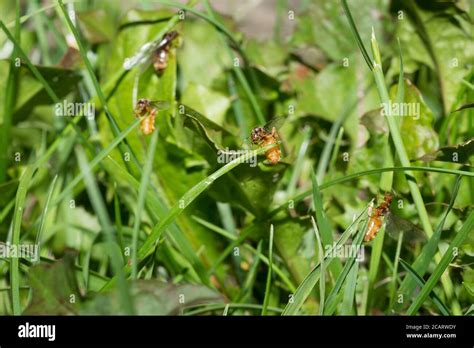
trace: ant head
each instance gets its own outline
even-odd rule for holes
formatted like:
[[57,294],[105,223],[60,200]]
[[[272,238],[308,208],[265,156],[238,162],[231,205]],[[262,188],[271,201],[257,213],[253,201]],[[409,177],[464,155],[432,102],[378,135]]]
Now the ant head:
[[144,98],[140,99],[139,99],[136,105],[136,110],[140,112],[145,110],[149,104],[149,101],[146,99],[142,99]]
[[265,133],[265,129],[264,131],[263,127],[257,127],[253,129],[252,130],[251,135],[251,139],[254,144],[257,144],[262,141],[262,137]]
[[393,198],[393,197],[392,193],[385,193],[384,197],[384,201],[388,204],[390,204]]

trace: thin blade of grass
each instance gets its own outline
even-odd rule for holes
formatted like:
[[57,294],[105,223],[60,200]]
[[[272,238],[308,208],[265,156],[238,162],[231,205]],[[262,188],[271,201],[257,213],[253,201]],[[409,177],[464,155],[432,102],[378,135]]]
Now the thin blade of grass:
[[370,309],[372,304],[373,299],[374,285],[376,281],[379,269],[381,257],[383,250],[383,246],[385,238],[385,229],[383,226],[373,241],[371,247],[370,263],[369,267],[368,278],[368,291],[367,291],[364,310],[365,314],[370,313]]
[[[233,241],[238,241],[238,236],[231,233],[215,225],[196,216],[192,216],[192,219],[210,230],[219,234]],[[275,272],[281,279],[286,286],[293,292],[297,289],[295,286],[280,268],[275,264],[273,264],[272,268]],[[256,256],[257,250],[249,244],[243,244],[244,248],[249,251]],[[268,258],[264,255],[261,255],[262,262],[269,266],[270,262]]]
[[[137,119],[132,123],[124,130],[110,142],[108,146],[104,148],[90,161],[89,165],[91,169],[93,169],[104,160],[104,159],[126,136],[140,124],[141,119]],[[55,199],[54,204],[56,205],[70,193],[72,189],[84,179],[85,173],[81,172],[75,176],[71,182],[64,188],[59,196]]]
[[356,261],[351,267],[348,275],[344,291],[342,304],[341,305],[341,310],[340,315],[350,315],[357,314],[357,310],[354,307],[355,296],[355,292],[357,284],[359,265]]
[[[15,65],[14,61],[11,59],[7,79],[4,103],[2,126],[0,129],[0,183],[3,183],[7,178],[6,173],[8,161],[7,155],[9,146],[10,144],[12,120],[16,97],[18,90],[18,82],[19,70]],[[20,12],[21,7],[19,0],[16,0],[15,34],[15,39],[19,44],[21,41]],[[15,45],[12,53],[12,57],[17,57],[17,46]]]
[[[400,263],[405,270],[415,279],[418,285],[422,288],[424,287],[426,283],[425,282],[415,270],[406,262],[402,259],[400,259]],[[432,291],[429,296],[440,311],[442,315],[448,316],[451,315],[447,307],[446,306],[437,295],[434,291]]]
[[461,229],[459,230],[442,257],[432,274],[415,299],[409,308],[407,312],[408,315],[414,315],[422,305],[444,273],[453,259],[457,256],[458,249],[462,243],[474,229],[474,211],[471,211]]
[[349,22],[351,30],[356,40],[358,46],[370,70],[374,69],[373,68],[373,64],[371,59],[363,43],[356,26],[351,13],[347,4],[347,0],[342,0],[341,2],[346,16]]
[[[359,172],[346,175],[340,178],[335,179],[322,184],[319,187],[320,191],[338,184],[340,184],[351,181],[357,178],[369,175],[373,175],[378,174],[385,172],[414,171],[420,171],[440,173],[470,177],[474,177],[474,172],[471,172],[460,170],[441,168],[417,166],[411,167],[400,167],[382,168],[367,170]],[[313,193],[312,189],[304,192],[290,199],[295,203],[300,202]],[[268,213],[268,216],[273,216],[281,210],[285,210],[289,204],[285,203]]]
[[[59,7],[63,14],[70,31],[73,34],[81,56],[93,85],[97,96],[106,115],[112,131],[115,137],[118,137],[121,131],[118,125],[108,107],[106,99],[95,74],[91,63],[88,57],[84,46],[81,40],[77,29],[71,19],[66,9],[62,0],[57,0]],[[122,155],[122,158],[126,167],[131,171],[129,162],[125,160],[124,154],[128,151],[137,166],[138,166],[138,160],[133,149],[129,145],[125,137],[122,142],[118,145]]]
[[138,240],[138,236],[142,214],[143,209],[145,204],[146,192],[147,191],[151,173],[153,166],[153,162],[159,131],[155,130],[152,135],[151,140],[149,144],[149,148],[145,165],[142,176],[138,193],[138,201],[136,207],[135,216],[135,220],[133,228],[132,249],[132,278],[136,280],[138,272],[137,262]]
[[251,267],[248,273],[240,292],[235,301],[236,302],[246,302],[251,294],[255,281],[259,264],[260,264],[262,253],[263,242],[261,240],[257,247],[257,252],[254,259]]
[[117,231],[117,242],[118,242],[121,249],[122,250],[124,250],[124,246],[123,229],[122,219],[121,215],[120,204],[119,198],[117,192],[117,186],[115,182],[114,184],[114,206],[115,224]]
[[[342,271],[338,277],[333,288],[327,298],[327,300],[324,315],[332,315],[336,309],[337,305],[336,299],[340,296],[340,291],[349,273],[354,265],[356,261],[356,252],[352,252],[350,256],[345,262],[344,267]],[[368,218],[363,226],[355,236],[354,240],[352,244],[352,250],[360,250],[364,238],[365,232],[367,228]],[[350,285],[355,287],[355,284]]]
[[290,180],[288,184],[287,192],[287,196],[290,197],[294,195],[298,181],[300,178],[304,163],[305,163],[305,158],[307,150],[311,141],[312,129],[313,128],[307,127],[303,130],[303,138],[300,146],[298,152],[297,157],[294,163],[292,172]]
[[313,216],[311,216],[311,220],[314,232],[315,232],[316,239],[318,246],[318,255],[320,267],[320,278],[319,282],[320,286],[320,296],[319,311],[319,315],[323,315],[325,306],[325,297],[326,277],[325,268],[324,255],[324,251],[318,227],[315,220]]
[[[421,276],[425,274],[436,253],[441,235],[443,229],[447,218],[453,207],[459,191],[461,181],[461,177],[458,177],[454,185],[449,205],[446,210],[442,218],[438,224],[434,234],[425,245],[420,254],[411,266],[415,271],[415,272]],[[403,281],[398,291],[405,298],[409,298],[415,288],[416,284],[414,279],[410,277],[406,277]],[[403,304],[397,302],[395,305],[395,311],[400,311]]]
[[393,306],[395,302],[396,288],[397,282],[398,268],[398,264],[400,259],[401,245],[402,247],[403,237],[403,230],[398,238],[396,251],[395,256],[393,269],[392,274],[392,279],[389,288],[390,289],[388,313],[391,313],[392,311]]
[[270,228],[269,249],[269,254],[268,258],[269,262],[267,277],[266,283],[264,300],[261,314],[262,316],[267,315],[267,309],[270,297],[270,292],[272,275],[273,263],[273,242],[274,230],[273,223]]
[[40,253],[41,241],[42,233],[43,235],[44,226],[46,218],[49,208],[51,201],[52,196],[56,186],[55,187],[58,176],[56,174],[52,181],[48,190],[46,201],[43,209],[38,230],[36,237],[35,245],[39,246],[38,247],[38,256]]
[[[196,281],[200,280],[204,285],[209,285],[209,278],[206,270],[203,264],[192,247],[184,234],[175,223],[172,223],[165,233],[178,248],[183,256],[189,263],[189,267],[195,271],[199,278]],[[149,216],[151,217],[154,223],[164,218],[169,210],[158,194],[153,190],[147,190],[147,194],[145,202]],[[116,176],[117,179],[123,180],[136,190],[139,190],[139,182],[127,171],[108,155],[103,164],[106,170]]]
[[[16,196],[13,219],[12,234],[11,246],[19,247],[22,217],[24,209],[25,201],[29,186],[36,168],[33,166],[27,166],[21,177]],[[21,315],[20,290],[20,282],[19,257],[13,257],[10,264],[10,281],[12,300],[12,311],[13,315]]]
[[121,254],[115,239],[111,222],[107,212],[107,209],[103,200],[100,192],[85,155],[84,150],[78,147],[76,150],[76,158],[77,156],[79,166],[84,174],[84,179],[89,197],[92,205],[95,211],[96,212],[108,245],[107,249],[113,270],[116,276],[119,295],[124,311],[128,314],[134,314],[133,302],[127,282],[122,268],[123,262]]
[[[138,253],[138,260],[142,260],[150,254],[154,250],[155,246],[162,234],[177,217],[203,192],[216,180],[223,175],[230,171],[241,163],[245,163],[250,159],[258,155],[264,154],[269,149],[277,145],[275,143],[249,152],[233,160],[222,167],[206,178],[202,180],[186,192],[171,208],[163,219],[159,223],[155,225],[152,231],[143,244]],[[112,280],[104,287],[103,291],[113,284],[116,280]],[[125,266],[125,272],[128,274],[130,270],[129,266]]]
[[[283,315],[297,315],[299,310],[311,293],[314,287],[320,279],[321,265],[318,263],[306,276],[302,282],[301,282],[293,296],[291,301],[287,304],[282,314]],[[361,218],[367,211],[367,206],[344,232],[328,254],[327,252],[323,260],[327,266],[335,259],[329,255],[331,254],[347,241],[353,232],[354,225],[358,223]]]
[[[324,212],[322,198],[316,176],[313,170],[311,174],[313,197],[313,202],[316,216],[316,220],[318,224],[319,230],[321,234],[321,238],[324,249],[328,246],[332,246],[333,242],[332,231],[330,224]],[[334,278],[338,277],[342,269],[342,264],[338,258],[333,264],[332,262],[330,267],[328,264],[328,266]]]

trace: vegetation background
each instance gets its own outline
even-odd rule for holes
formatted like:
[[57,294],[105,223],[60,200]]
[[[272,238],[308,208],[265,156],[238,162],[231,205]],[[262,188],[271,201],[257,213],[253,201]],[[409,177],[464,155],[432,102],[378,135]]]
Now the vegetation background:
[[[0,125],[0,238],[4,252],[13,245],[40,245],[40,260],[4,256],[0,260],[0,313],[4,315],[35,314],[153,314],[278,315],[282,314],[363,315],[397,314],[464,315],[474,314],[474,233],[472,156],[474,141],[474,50],[473,31],[474,5],[473,1],[337,0],[188,1],[101,1],[0,1]],[[285,116],[285,124],[279,129],[283,159],[275,167],[264,163],[264,148],[251,149],[260,156],[257,167],[236,161],[218,164],[218,150],[242,148],[252,129],[278,116]],[[421,241],[408,238],[410,230],[391,240],[383,228],[372,242],[363,243],[371,201],[389,191],[396,194],[390,211],[418,226],[425,238]],[[146,43],[157,43],[169,30],[178,30],[180,39],[170,51],[166,71],[159,77],[150,64]],[[155,133],[144,137],[133,112],[138,98],[167,101],[170,108],[157,112]],[[380,104],[389,101],[419,104],[420,119],[381,117]],[[57,104],[65,101],[94,105],[95,117],[56,117]],[[345,245],[364,249],[363,261],[351,253],[324,256],[330,247]]]

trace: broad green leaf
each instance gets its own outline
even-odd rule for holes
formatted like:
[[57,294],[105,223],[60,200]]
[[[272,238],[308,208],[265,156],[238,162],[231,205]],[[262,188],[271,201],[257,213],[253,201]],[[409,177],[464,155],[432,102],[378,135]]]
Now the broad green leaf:
[[67,252],[62,259],[52,264],[46,263],[40,263],[30,269],[29,276],[30,286],[32,290],[32,298],[30,303],[23,313],[23,315],[71,315],[78,314],[81,302],[81,298],[74,270],[74,260],[77,253]]

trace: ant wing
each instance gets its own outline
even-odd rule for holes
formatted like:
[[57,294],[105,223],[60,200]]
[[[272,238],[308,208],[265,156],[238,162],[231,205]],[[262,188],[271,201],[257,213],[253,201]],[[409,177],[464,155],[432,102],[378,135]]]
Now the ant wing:
[[171,31],[164,35],[164,36],[157,46],[155,50],[159,50],[164,48],[167,46],[171,45],[174,40],[179,37],[179,35],[177,31]]
[[159,100],[153,100],[155,101],[150,101],[150,105],[157,110],[164,110],[169,109],[170,105],[171,104],[167,101]]
[[268,133],[271,133],[273,128],[275,128],[277,131],[283,125],[286,120],[286,117],[280,116],[276,116],[267,122],[263,127]]
[[154,41],[148,42],[141,46],[139,50],[131,57],[127,58],[124,63],[123,66],[125,70],[130,70],[135,67],[139,65],[143,65],[146,63],[150,63],[153,52],[159,47],[161,40]]
[[390,212],[385,214],[386,226],[386,230],[391,237],[397,240],[403,231],[403,240],[411,242],[421,242],[425,240],[425,235],[423,230],[409,221],[395,215]]

